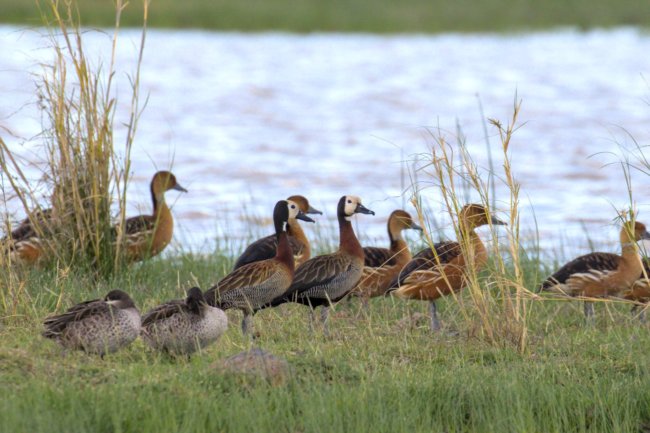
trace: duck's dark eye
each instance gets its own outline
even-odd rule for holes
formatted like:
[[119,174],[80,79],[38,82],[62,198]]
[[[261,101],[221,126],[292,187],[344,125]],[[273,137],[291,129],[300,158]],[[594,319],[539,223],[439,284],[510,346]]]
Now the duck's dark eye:
[[295,209],[297,207],[295,205],[291,205],[291,209]]
[[347,203],[350,204],[353,202],[350,200],[348,200]]

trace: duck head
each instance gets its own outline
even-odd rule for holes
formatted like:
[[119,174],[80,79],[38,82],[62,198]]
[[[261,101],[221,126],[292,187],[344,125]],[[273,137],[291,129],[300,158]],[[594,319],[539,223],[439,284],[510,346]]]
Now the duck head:
[[317,214],[322,215],[322,212],[314,208],[310,205],[308,199],[301,195],[293,195],[286,199],[295,203],[299,206],[299,207],[302,212],[306,214]]
[[112,290],[105,296],[104,301],[108,304],[120,309],[135,308],[135,304],[129,295],[125,292],[121,290]]
[[390,233],[391,232],[397,232],[406,229],[412,229],[422,231],[422,227],[415,223],[409,213],[403,210],[396,210],[391,213],[388,223]]
[[192,287],[185,292],[187,296],[185,301],[190,311],[197,314],[201,311],[201,307],[206,304],[206,302],[203,293],[199,287]]
[[500,220],[493,215],[491,215],[489,211],[485,206],[478,204],[468,204],[462,208],[459,214],[459,220],[463,223],[470,229],[490,224],[495,225],[507,225],[506,223]]
[[178,183],[174,174],[168,171],[158,171],[153,177],[151,183],[151,188],[154,193],[163,192],[170,190],[175,190],[183,192],[189,192]]
[[349,195],[347,195],[340,198],[337,210],[337,214],[339,218],[343,218],[348,221],[350,221],[352,216],[357,213],[375,215],[375,212],[362,205],[360,197]]
[[276,234],[277,236],[282,232],[286,231],[288,222],[290,218],[300,219],[301,220],[311,222],[315,222],[311,218],[305,215],[300,209],[296,202],[285,200],[280,200],[275,204],[273,217]]
[[[623,226],[621,233],[622,241],[627,242],[637,241],[650,239],[650,234],[647,230],[645,225],[641,222],[637,222],[627,221]],[[624,236],[628,239],[623,239]]]

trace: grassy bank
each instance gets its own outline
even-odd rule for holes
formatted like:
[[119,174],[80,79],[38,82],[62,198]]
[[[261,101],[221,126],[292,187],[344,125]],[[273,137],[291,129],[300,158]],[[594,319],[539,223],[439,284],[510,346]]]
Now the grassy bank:
[[[387,0],[334,0],[325,2],[318,0],[306,0],[298,2],[290,0],[252,0],[239,2],[219,0],[188,0],[180,2],[173,0],[155,0],[151,3],[149,25],[152,27],[255,31],[276,30],[298,32],[329,31],[356,32],[423,32],[428,33],[458,31],[462,32],[481,31],[511,31],[547,28],[561,26],[575,26],[586,28],[628,25],[650,26],[650,11],[645,0],[551,0],[544,2],[529,0],[467,0],[452,2],[441,0],[406,0],[398,2]],[[42,26],[36,0],[0,0],[0,18],[2,22]],[[82,24],[89,26],[111,27],[114,23],[114,2],[91,0],[78,0]],[[142,23],[142,1],[132,1],[125,11],[122,20],[124,26],[140,27]]]
[[[529,317],[529,345],[523,354],[508,346],[489,345],[473,333],[473,318],[463,319],[459,305],[451,298],[440,303],[447,330],[458,334],[431,335],[426,320],[412,327],[403,318],[425,311],[426,304],[379,298],[372,301],[368,315],[361,314],[357,301],[340,304],[331,320],[332,338],[307,333],[307,309],[293,304],[258,314],[254,320],[261,337],[251,344],[241,336],[238,312],[229,313],[231,327],[218,343],[189,360],[172,360],[150,351],[139,341],[104,360],[81,353],[62,354],[59,347],[39,336],[42,318],[90,296],[102,296],[111,286],[129,291],[142,311],[182,293],[181,289],[197,282],[206,288],[226,272],[232,260],[222,256],[206,258],[185,256],[177,259],[157,259],[133,268],[97,286],[83,276],[35,271],[13,292],[3,287],[3,309],[0,325],[0,432],[152,432],[281,431],[288,432],[387,431],[493,432],[556,431],[640,432],[650,425],[649,327],[630,320],[627,306],[611,304],[597,305],[598,322],[594,328],[584,328],[579,302],[533,302]],[[291,378],[280,386],[232,378],[212,368],[216,361],[246,349],[253,345],[288,359],[293,369]],[[460,301],[470,302],[466,294]]]

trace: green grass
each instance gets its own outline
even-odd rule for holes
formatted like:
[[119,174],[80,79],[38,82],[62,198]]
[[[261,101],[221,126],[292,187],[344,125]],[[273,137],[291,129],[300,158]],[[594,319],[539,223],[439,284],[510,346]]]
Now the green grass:
[[[388,33],[392,32],[511,31],[548,28],[559,26],[575,26],[587,28],[629,25],[649,26],[650,22],[650,10],[646,0],[550,0],[542,2],[533,0],[403,0],[398,2],[391,0],[249,0],[243,1],[221,0],[155,0],[151,3],[149,25],[153,27],[256,31],[274,30],[299,32],[327,31]],[[0,22],[41,26],[42,22],[35,0],[0,0]],[[102,0],[78,0],[83,25],[113,27],[114,21],[113,2]],[[123,26],[140,27],[142,23],[142,1],[132,1],[123,14]]]
[[252,344],[288,360],[292,367],[292,377],[280,386],[225,375],[214,368],[215,362],[252,346],[239,332],[240,313],[229,312],[230,328],[218,343],[187,360],[173,360],[148,350],[139,340],[124,350],[101,359],[78,352],[64,354],[56,344],[39,336],[42,318],[54,312],[61,293],[60,311],[81,300],[103,295],[110,288],[121,288],[131,293],[142,311],[161,301],[182,295],[182,290],[197,282],[206,288],[226,272],[233,260],[222,256],[195,257],[186,255],[175,259],[156,259],[133,268],[99,285],[82,275],[36,271],[23,276],[27,284],[14,289],[1,288],[5,307],[0,311],[0,432],[251,432],[336,432],[340,431],[413,432],[639,432],[650,427],[650,335],[648,327],[630,320],[627,305],[597,304],[598,323],[592,329],[584,327],[579,302],[533,302],[529,318],[529,344],[524,354],[509,345],[488,344],[472,332],[474,318],[462,319],[459,305],[449,298],[441,303],[441,317],[448,329],[459,331],[457,336],[430,334],[426,322],[411,329],[398,325],[404,317],[426,311],[426,304],[379,298],[372,301],[367,316],[362,313],[356,300],[339,304],[331,321],[332,338],[307,333],[307,310],[298,304],[261,312],[254,319],[260,338]]

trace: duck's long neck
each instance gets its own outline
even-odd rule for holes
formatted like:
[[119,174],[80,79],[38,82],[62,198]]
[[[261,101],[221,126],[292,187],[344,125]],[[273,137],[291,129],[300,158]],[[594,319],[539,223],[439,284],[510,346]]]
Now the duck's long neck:
[[364,252],[354,232],[351,222],[346,219],[344,215],[339,215],[338,217],[340,237],[340,242],[339,249],[347,253],[364,259]]
[[393,228],[392,230],[389,224],[388,231],[390,242],[390,250],[393,257],[399,262],[406,262],[411,259],[411,255],[407,245],[405,241],[402,236],[402,230],[399,228]]
[[471,255],[468,259],[472,260],[477,270],[484,266],[487,263],[488,257],[487,249],[478,235],[475,231],[475,227],[461,221],[459,229],[460,229],[461,243],[468,249],[467,254]]
[[152,200],[153,208],[153,215],[157,221],[162,221],[171,219],[171,213],[165,201],[164,191],[159,191],[159,189],[152,183],[150,188]]
[[307,253],[307,257],[309,257],[311,252],[310,249],[310,245],[308,240],[302,228],[298,222],[295,218],[290,218],[288,222],[288,226],[287,231],[288,235],[293,237],[300,242],[303,246],[303,252]]
[[630,261],[637,262],[641,263],[641,261],[636,242],[630,235],[624,227],[620,233],[620,240],[622,252],[622,256],[625,261]]
[[295,266],[293,253],[289,243],[287,232],[281,229],[278,233],[276,230],[276,235],[278,242],[276,250],[276,259],[286,265],[290,270],[293,273]]

